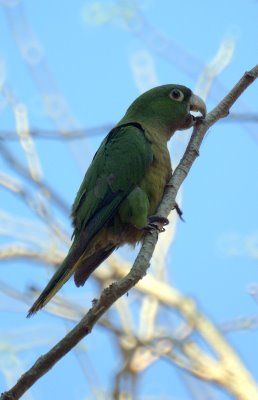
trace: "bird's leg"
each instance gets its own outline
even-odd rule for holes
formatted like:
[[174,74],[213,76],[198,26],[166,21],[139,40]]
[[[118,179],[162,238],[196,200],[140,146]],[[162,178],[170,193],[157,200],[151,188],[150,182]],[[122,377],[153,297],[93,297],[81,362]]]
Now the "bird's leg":
[[175,202],[174,208],[176,211],[178,215],[181,220],[181,221],[185,222],[185,221],[183,217],[182,218],[183,212],[180,208],[177,202]]
[[[155,214],[153,215],[148,217],[148,224],[144,229],[147,231],[149,231],[153,229],[157,229],[159,232],[163,232],[165,231],[164,226],[168,225],[169,224],[169,220],[166,218]],[[180,219],[184,222],[185,222],[182,216],[183,213],[176,201],[174,207]]]
[[148,231],[153,230],[151,229],[156,229],[160,232],[164,232],[165,231],[164,226],[169,224],[169,220],[167,218],[154,214],[156,215],[149,216],[148,219],[149,223],[148,224],[144,229]]

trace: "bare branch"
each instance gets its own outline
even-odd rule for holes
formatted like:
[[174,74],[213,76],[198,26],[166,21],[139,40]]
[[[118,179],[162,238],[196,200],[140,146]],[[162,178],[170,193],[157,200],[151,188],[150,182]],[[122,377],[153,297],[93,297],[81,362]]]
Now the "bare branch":
[[[0,400],[13,400],[18,399],[43,375],[78,343],[82,339],[90,333],[95,324],[101,317],[115,302],[119,298],[128,292],[141,279],[145,276],[156,244],[158,239],[158,235],[157,231],[152,231],[146,235],[140,251],[128,275],[117,282],[112,284],[106,289],[102,293],[99,299],[94,301],[93,306],[75,327],[58,343],[47,353],[39,358],[33,366],[25,373],[21,377],[13,388],[2,394]],[[189,172],[194,161],[198,155],[200,146],[207,131],[216,121],[228,115],[230,108],[247,87],[258,77],[258,65],[250,71],[246,72],[240,80],[218,105],[209,113],[204,121],[200,121],[195,127],[191,139],[183,156],[170,181],[169,186],[165,192],[162,202],[157,212],[163,216],[167,216],[174,206],[177,193],[179,188]],[[258,399],[258,392],[256,386],[248,372],[247,372],[234,352],[209,321],[208,321],[197,311],[193,302],[188,300],[180,308],[181,312],[189,318],[196,317],[193,322],[200,330],[204,337],[208,335],[215,337],[217,345],[217,350],[226,368],[226,378],[230,377],[231,385],[228,385],[229,389],[242,400]],[[193,358],[197,349],[195,349],[188,347],[188,351]]]
[[52,187],[43,181],[39,182],[32,179],[30,174],[28,170],[18,159],[13,156],[11,152],[0,138],[0,153],[5,161],[7,162],[12,169],[16,171],[19,175],[24,177],[30,183],[42,190],[46,197],[51,198],[56,205],[67,215],[69,212],[69,208],[62,198],[59,195]]

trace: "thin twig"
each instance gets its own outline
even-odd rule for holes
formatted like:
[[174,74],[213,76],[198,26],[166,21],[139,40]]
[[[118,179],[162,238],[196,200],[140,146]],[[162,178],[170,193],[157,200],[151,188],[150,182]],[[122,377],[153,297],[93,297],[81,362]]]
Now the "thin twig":
[[[92,307],[76,326],[59,342],[47,353],[39,358],[33,366],[26,372],[21,377],[16,384],[8,391],[2,394],[0,400],[14,400],[18,399],[43,375],[51,368],[82,339],[90,333],[95,324],[117,299],[125,294],[141,279],[145,276],[156,244],[158,239],[158,233],[154,231],[147,234],[145,238],[140,251],[128,275],[117,282],[112,284],[106,289],[102,293],[99,299],[94,302]],[[165,193],[161,204],[157,212],[163,216],[167,216],[172,208],[174,207],[176,195],[182,183],[188,174],[193,163],[198,155],[200,146],[207,130],[219,119],[225,117],[228,113],[230,108],[247,87],[258,77],[258,65],[250,71],[246,73],[222,101],[209,113],[204,121],[200,121],[194,129],[191,139],[183,156],[171,179],[170,184]],[[236,380],[241,372],[241,385],[235,384],[229,389],[234,390],[238,390],[239,399],[258,399],[258,391],[251,377],[234,354],[233,350],[219,337],[220,350],[225,353],[229,350],[229,356],[227,360],[227,368],[232,368],[231,373],[236,372],[231,381],[237,382]],[[199,324],[203,331],[212,327],[196,310]],[[189,315],[193,304],[185,304],[184,315]],[[212,332],[218,340],[216,329],[214,328]],[[243,388],[242,393],[240,393],[242,386]]]

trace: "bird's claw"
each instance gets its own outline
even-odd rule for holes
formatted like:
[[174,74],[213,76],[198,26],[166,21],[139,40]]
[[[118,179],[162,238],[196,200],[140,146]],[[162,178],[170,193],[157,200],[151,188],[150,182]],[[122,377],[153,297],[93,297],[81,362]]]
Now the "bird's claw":
[[160,233],[165,231],[164,226],[169,224],[169,220],[166,218],[161,216],[155,215],[148,217],[149,222],[147,226],[143,229],[147,229],[145,230],[150,231],[154,229],[158,230]]
[[151,215],[153,216],[149,216],[148,219],[150,223],[158,223],[163,225],[164,226],[169,224],[169,220],[167,218],[157,215]]

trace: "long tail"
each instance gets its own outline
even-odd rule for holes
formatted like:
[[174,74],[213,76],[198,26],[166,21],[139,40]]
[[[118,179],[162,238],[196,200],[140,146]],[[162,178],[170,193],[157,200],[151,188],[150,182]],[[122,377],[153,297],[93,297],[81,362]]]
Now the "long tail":
[[30,309],[29,309],[27,317],[29,317],[35,313],[40,309],[46,305],[49,301],[57,292],[70,277],[73,273],[77,267],[79,262],[80,262],[80,258],[83,254],[89,242],[89,237],[83,231],[77,241],[73,243],[70,249],[68,254],[45,288]]
[[93,238],[98,232],[113,216],[115,211],[124,198],[124,197],[118,196],[110,203],[109,203],[96,214],[87,225],[87,230],[85,229],[80,233],[72,245],[67,256],[46,287],[29,310],[27,317],[29,317],[35,313],[49,302],[49,301],[72,275],[81,262],[84,266],[79,269],[78,273],[75,278],[75,282],[77,286],[83,285],[87,278],[100,263],[111,254],[111,253],[117,246],[109,244],[102,249],[98,249],[95,256],[89,257],[85,257],[84,253],[89,250],[88,246]]
[[67,256],[59,268],[55,273],[45,288],[28,312],[27,318],[29,317],[45,306],[64,284],[71,276],[75,272],[74,280],[77,286],[82,286],[94,270],[115,250],[116,246],[112,245],[107,246],[103,249],[98,249],[95,253],[88,257],[85,257],[85,246],[81,246],[77,243],[72,246]]

